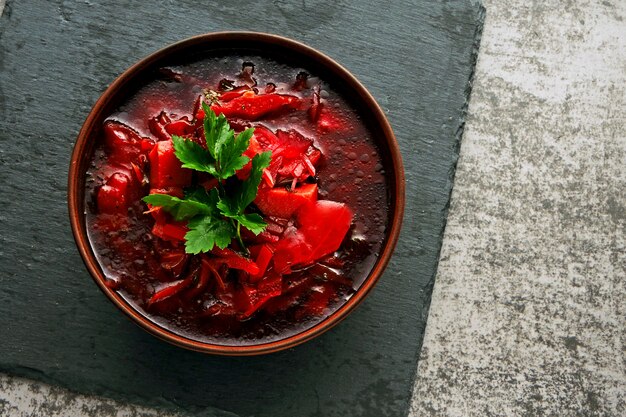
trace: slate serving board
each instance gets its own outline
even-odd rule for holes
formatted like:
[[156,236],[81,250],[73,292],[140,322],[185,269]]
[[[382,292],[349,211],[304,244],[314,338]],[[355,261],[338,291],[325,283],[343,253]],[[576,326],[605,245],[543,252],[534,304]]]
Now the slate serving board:
[[[478,3],[468,0],[384,4],[374,0],[242,1],[157,1],[149,2],[8,0],[0,24],[0,371],[32,377],[81,391],[208,416],[393,416],[406,415],[439,252],[464,115],[484,11]],[[407,204],[403,230],[392,262],[374,292],[345,322],[316,340],[284,352],[261,357],[221,358],[185,351],[157,340],[130,322],[99,291],[82,264],[70,232],[66,202],[66,180],[71,150],[78,132],[93,103],[110,82],[133,62],[168,44],[196,34],[223,30],[249,30],[270,32],[300,40],[338,60],[361,80],[384,108],[395,131],[404,157],[407,180]]]

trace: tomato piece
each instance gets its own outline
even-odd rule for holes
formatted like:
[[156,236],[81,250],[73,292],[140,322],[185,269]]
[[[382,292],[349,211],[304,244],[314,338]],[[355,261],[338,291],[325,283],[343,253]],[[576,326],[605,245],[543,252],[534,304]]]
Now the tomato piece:
[[117,172],[110,176],[106,183],[97,191],[97,207],[99,212],[105,214],[127,214],[129,206],[132,202],[133,190],[131,178],[127,175],[119,172]]
[[341,244],[350,227],[352,221],[353,213],[345,204],[327,200],[320,200],[314,203],[307,204],[301,207],[297,214],[297,221],[300,226],[299,231],[304,235],[306,240],[311,246],[312,252],[311,254],[312,260],[316,260],[337,250]]
[[291,226],[286,229],[281,240],[277,243],[274,258],[274,268],[280,273],[289,273],[293,266],[305,266],[337,250],[341,244],[350,227],[352,219],[352,212],[345,204],[324,200],[320,200],[313,203],[308,203],[302,206],[296,213],[296,218],[299,228]]
[[215,246],[211,252],[219,258],[215,260],[225,264],[230,268],[235,269],[242,270],[252,275],[259,274],[259,268],[257,264],[251,260],[240,255],[230,249],[221,249]]
[[179,187],[183,187],[187,186],[191,183],[192,175],[192,171],[181,167],[181,163],[176,156],[174,152],[173,142],[169,141],[161,141],[157,143],[149,154],[150,162],[150,183],[152,188]]
[[217,115],[222,114],[228,118],[234,117],[249,120],[257,120],[262,117],[282,113],[299,108],[301,105],[301,99],[292,95],[284,95],[275,93],[258,95],[253,92],[245,92],[244,94],[225,103],[211,105],[211,108]]
[[266,215],[279,217],[289,219],[301,207],[305,204],[315,202],[317,199],[318,189],[317,184],[304,184],[292,190],[289,190],[283,187],[271,188],[272,189],[260,188],[254,201],[258,208]]

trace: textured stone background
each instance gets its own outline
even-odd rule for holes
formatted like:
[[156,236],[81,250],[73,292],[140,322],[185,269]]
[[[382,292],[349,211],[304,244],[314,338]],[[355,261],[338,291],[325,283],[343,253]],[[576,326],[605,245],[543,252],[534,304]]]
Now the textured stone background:
[[[622,0],[596,1],[557,1],[485,0],[487,15],[468,120],[464,137],[424,346],[418,372],[411,415],[488,416],[512,415],[621,416],[626,408],[625,332],[626,326],[626,254],[625,250],[626,204],[626,3]],[[60,389],[7,376],[0,376],[0,416],[166,416],[151,410],[78,395]]]
[[[375,417],[407,415],[441,243],[468,94],[468,83],[475,64],[475,37],[484,20],[481,8],[474,0],[387,2],[383,10],[376,0],[214,0],[206,3],[192,0],[157,0],[147,4],[128,0],[8,0],[0,20],[0,336],[0,371],[59,385],[78,392],[102,395],[122,401],[214,416],[343,416],[352,414]],[[305,345],[279,353],[252,358],[222,358],[190,352],[165,344],[135,326],[101,295],[80,261],[68,225],[65,182],[70,148],[91,105],[114,77],[144,54],[193,34],[238,28],[277,33],[298,39],[337,58],[362,81],[382,105],[396,133],[404,158],[407,180],[407,218],[392,261],[373,293],[342,325]],[[59,402],[42,404],[48,408]]]
[[626,1],[486,0],[487,14],[469,110],[419,368],[411,415],[484,416],[622,416],[626,415],[626,235]]

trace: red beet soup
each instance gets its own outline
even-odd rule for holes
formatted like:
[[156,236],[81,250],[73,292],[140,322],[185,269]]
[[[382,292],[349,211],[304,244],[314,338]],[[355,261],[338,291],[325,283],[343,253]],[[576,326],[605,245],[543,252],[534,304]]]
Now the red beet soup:
[[96,139],[97,145],[87,173],[86,218],[89,238],[108,285],[150,320],[175,333],[194,340],[221,345],[251,345],[282,339],[308,329],[328,317],[352,296],[372,270],[384,241],[389,219],[389,193],[380,152],[365,122],[340,94],[340,86],[329,85],[312,71],[257,55],[233,56],[226,53],[218,57],[194,59],[179,66],[162,67],[104,121]]

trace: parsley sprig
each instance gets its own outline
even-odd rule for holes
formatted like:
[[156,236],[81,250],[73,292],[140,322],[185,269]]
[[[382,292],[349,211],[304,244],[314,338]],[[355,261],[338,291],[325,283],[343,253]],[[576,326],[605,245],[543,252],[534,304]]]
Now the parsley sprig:
[[204,118],[204,131],[206,148],[193,141],[174,135],[172,139],[176,156],[181,162],[183,167],[210,174],[218,180],[218,187],[207,191],[201,187],[187,189],[183,199],[163,194],[152,194],[144,197],[143,201],[153,206],[157,206],[171,214],[176,221],[188,220],[188,231],[185,238],[186,253],[196,254],[211,251],[215,245],[224,250],[236,237],[242,250],[247,251],[241,237],[241,226],[258,235],[268,226],[258,213],[245,213],[246,209],[255,199],[264,169],[269,166],[271,159],[271,152],[265,152],[255,155],[252,159],[250,176],[245,180],[236,180],[234,184],[225,189],[223,181],[234,176],[236,171],[242,168],[249,162],[249,158],[243,154],[249,145],[254,129],[250,128],[236,135],[223,114],[217,116],[206,103],[202,103]]

